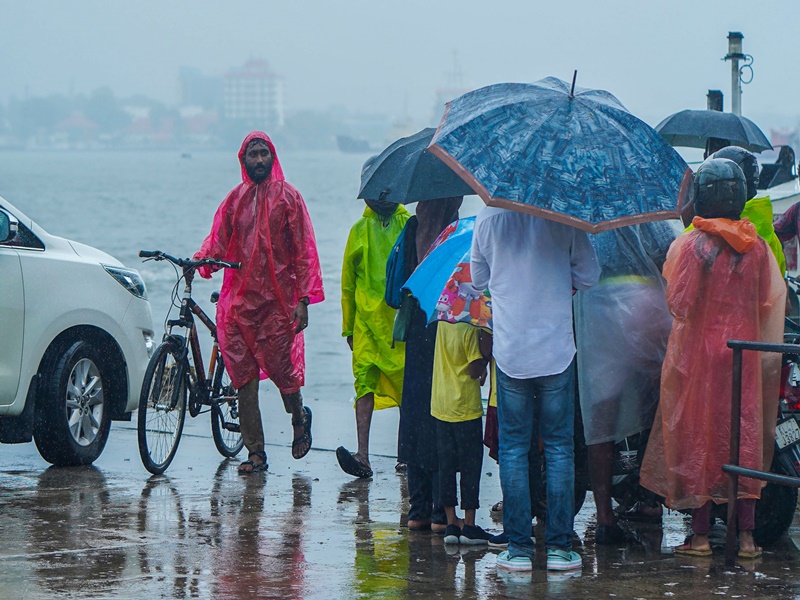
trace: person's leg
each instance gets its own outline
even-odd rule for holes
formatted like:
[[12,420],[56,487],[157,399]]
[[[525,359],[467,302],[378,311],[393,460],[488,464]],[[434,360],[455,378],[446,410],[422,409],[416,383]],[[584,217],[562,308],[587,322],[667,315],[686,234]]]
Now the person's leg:
[[257,376],[238,389],[238,403],[241,432],[245,447],[248,452],[248,458],[253,464],[243,463],[238,470],[242,472],[250,472],[259,465],[264,463],[264,436],[258,399],[259,379]]
[[563,373],[535,379],[538,428],[543,441],[546,469],[546,497],[547,505],[546,528],[546,544],[548,548],[570,551],[572,546],[574,511],[574,403],[575,394],[574,362]]
[[499,460],[501,484],[503,495],[503,518],[504,530],[509,540],[508,551],[510,557],[523,556],[533,559],[534,547],[530,534],[532,519],[529,474],[529,455],[534,438],[534,395],[533,380],[522,380],[511,378],[497,368],[496,375],[498,390]]
[[613,442],[605,442],[597,444],[587,445],[589,473],[591,488],[596,508],[598,525],[614,525],[616,521],[613,514],[611,493],[613,457]]
[[427,472],[414,465],[409,464],[407,468],[407,480],[410,506],[408,516],[408,525],[409,529],[421,529],[430,527],[432,510],[430,478]]
[[[457,443],[459,455],[461,502],[461,506],[465,511],[465,522],[469,525],[474,525],[474,517],[476,509],[480,508],[479,495],[483,453],[483,447],[481,442],[482,418],[479,418],[457,424],[458,428]],[[472,513],[471,521],[467,511]]]
[[372,415],[374,411],[374,393],[368,393],[357,400],[355,409],[358,447],[354,457],[360,463],[364,466],[371,469],[369,457],[369,441]]
[[442,507],[446,514],[447,524],[457,524],[455,510],[457,504],[456,483],[456,473],[458,469],[458,459],[457,448],[453,434],[454,424],[437,420],[437,445],[439,469],[436,474],[438,478],[437,495],[434,499],[434,504]]
[[692,509],[692,524],[693,536],[684,544],[678,547],[686,550],[697,551],[703,551],[710,550],[710,543],[708,538],[708,534],[710,529],[712,502],[708,501],[701,507]]
[[755,512],[756,500],[751,498],[742,498],[737,500],[736,504],[739,536],[739,553],[757,553],[761,551],[761,548],[757,546],[753,537],[753,531],[755,527]]
[[296,441],[301,439],[306,431],[306,414],[304,410],[302,393],[298,390],[291,392],[280,391],[286,413],[291,414],[291,420],[293,428],[293,437],[292,456],[297,459],[306,455],[310,449],[310,443],[306,442],[295,445]]
[[447,518],[444,508],[439,502],[439,478],[438,471],[431,471],[427,472],[429,477],[431,494],[430,492],[431,512],[431,530],[435,532],[440,532],[445,530],[447,522]]

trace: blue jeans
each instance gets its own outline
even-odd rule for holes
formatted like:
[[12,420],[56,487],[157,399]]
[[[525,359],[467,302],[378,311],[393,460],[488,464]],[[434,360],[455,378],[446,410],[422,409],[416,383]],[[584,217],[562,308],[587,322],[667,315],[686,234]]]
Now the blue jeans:
[[499,441],[499,462],[503,501],[503,518],[504,530],[509,539],[508,550],[512,556],[533,556],[535,546],[530,536],[532,516],[529,471],[530,462],[537,459],[539,435],[543,442],[546,471],[547,514],[546,521],[546,546],[569,551],[572,545],[574,496],[574,412],[575,378],[573,361],[567,369],[559,374],[528,379],[513,379],[497,368]]

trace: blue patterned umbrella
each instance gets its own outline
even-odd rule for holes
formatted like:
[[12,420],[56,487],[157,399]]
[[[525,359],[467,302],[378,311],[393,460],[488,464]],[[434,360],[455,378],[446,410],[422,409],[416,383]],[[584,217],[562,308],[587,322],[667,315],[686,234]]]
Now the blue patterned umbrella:
[[529,213],[571,225],[591,233],[642,222],[677,218],[690,186],[691,170],[673,148],[651,127],[627,111],[613,95],[604,91],[570,87],[566,82],[551,77],[531,84],[509,83],[491,85],[466,94],[450,102],[429,149],[464,179],[487,204]]

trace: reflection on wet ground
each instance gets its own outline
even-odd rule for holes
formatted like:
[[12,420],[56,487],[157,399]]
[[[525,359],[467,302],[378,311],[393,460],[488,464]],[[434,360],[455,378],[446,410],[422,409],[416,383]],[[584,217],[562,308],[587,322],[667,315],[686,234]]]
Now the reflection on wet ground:
[[[5,447],[7,466],[0,470],[1,597],[48,598],[324,598],[552,598],[559,597],[592,598],[720,597],[783,598],[800,596],[799,556],[800,522],[760,559],[745,561],[729,572],[724,566],[724,528],[713,530],[716,551],[712,558],[677,558],[661,549],[680,543],[688,530],[688,521],[677,513],[665,514],[662,527],[642,524],[628,526],[632,542],[620,548],[595,547],[591,496],[576,520],[575,543],[585,562],[579,574],[547,574],[540,546],[532,575],[497,571],[493,549],[446,549],[439,535],[407,531],[402,522],[405,477],[394,472],[394,459],[375,456],[376,477],[373,481],[352,480],[339,471],[332,453],[315,449],[306,462],[293,462],[286,447],[269,446],[271,471],[246,477],[236,474],[237,461],[220,461],[209,439],[192,435],[183,440],[178,459],[166,476],[148,478],[138,461],[133,430],[117,430],[98,466],[69,469],[47,468],[28,446]],[[500,497],[495,465],[487,461],[479,522],[498,531],[502,525],[489,517],[488,507]]]

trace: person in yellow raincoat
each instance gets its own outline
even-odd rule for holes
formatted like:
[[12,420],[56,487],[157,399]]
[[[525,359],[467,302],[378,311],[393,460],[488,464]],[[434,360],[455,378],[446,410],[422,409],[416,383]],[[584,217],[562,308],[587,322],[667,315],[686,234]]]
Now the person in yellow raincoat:
[[[782,276],[786,274],[786,262],[782,244],[773,225],[774,218],[772,204],[769,196],[756,197],[759,183],[759,167],[756,157],[746,149],[736,146],[726,146],[715,153],[709,158],[723,158],[733,160],[743,171],[747,185],[747,200],[739,218],[748,220],[754,225],[759,236],[764,239],[777,260]],[[685,230],[686,234],[695,228],[690,224]],[[692,215],[684,214],[684,218],[690,219]]]
[[403,206],[381,200],[366,200],[367,207],[362,216],[353,226],[348,237],[342,268],[342,333],[353,353],[352,361],[355,380],[355,406],[358,448],[354,454],[341,445],[335,452],[340,466],[347,474],[366,479],[373,474],[369,458],[369,435],[373,411],[398,406],[401,400],[405,351],[404,344],[391,341],[395,311],[385,303],[386,265],[393,246],[411,215]]

